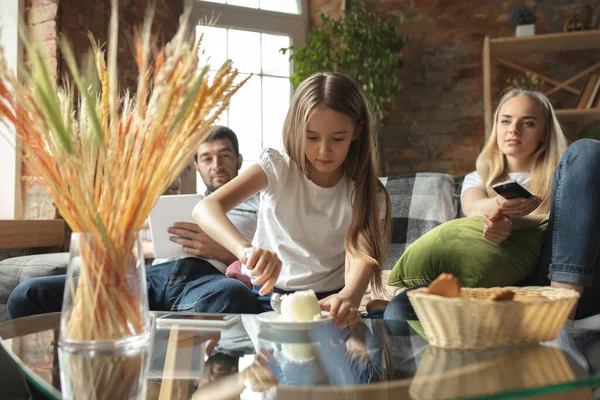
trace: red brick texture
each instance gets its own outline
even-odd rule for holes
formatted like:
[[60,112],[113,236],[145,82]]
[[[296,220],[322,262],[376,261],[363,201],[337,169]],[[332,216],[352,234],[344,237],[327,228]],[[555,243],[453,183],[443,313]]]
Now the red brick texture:
[[[90,32],[102,43],[107,42],[111,0],[25,0],[25,20],[32,38],[42,44],[50,70],[57,79],[62,79],[68,75],[67,67],[57,52],[57,37],[62,34],[66,36],[71,43],[79,61],[90,47],[88,32]],[[137,69],[130,51],[130,40],[133,27],[142,24],[145,14],[146,5],[151,3],[145,0],[120,1],[120,31],[118,57],[120,90],[131,89],[135,92]],[[55,217],[55,210],[49,197],[36,181],[28,167],[23,166],[22,178],[23,182],[23,217],[30,219],[50,219]],[[157,0],[153,31],[160,32],[158,39],[162,42],[166,39],[170,39],[176,31],[183,8],[183,1],[177,0]]]
[[[409,40],[403,52],[404,68],[399,75],[404,87],[398,95],[396,103],[380,130],[383,170],[384,175],[429,171],[465,174],[474,169],[475,160],[484,142],[482,59],[483,38],[487,35],[493,38],[514,36],[514,29],[507,21],[508,10],[515,4],[524,3],[520,0],[496,2],[473,0],[364,0],[368,8],[383,16],[401,12],[406,18],[402,30]],[[600,51],[534,54],[513,61],[563,81],[596,62],[600,57]],[[561,32],[565,14],[574,5],[572,0],[526,0],[525,3],[533,8],[537,17],[536,33]],[[495,64],[492,69],[493,98],[498,100],[500,92],[506,85],[507,78],[518,77],[523,74]],[[310,0],[311,21],[318,21],[318,16],[311,15],[318,9],[329,9],[332,15],[350,4],[350,0]],[[570,108],[577,99],[573,95],[560,92],[552,95],[551,99],[557,108]],[[565,126],[570,138],[575,138],[582,127],[579,123]],[[583,0],[576,3],[591,4],[596,11],[600,9],[600,0]]]

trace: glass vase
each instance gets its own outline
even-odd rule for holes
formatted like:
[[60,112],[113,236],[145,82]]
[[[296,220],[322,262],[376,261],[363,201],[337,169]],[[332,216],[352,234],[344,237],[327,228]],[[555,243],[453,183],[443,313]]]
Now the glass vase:
[[60,327],[59,344],[64,347],[99,349],[104,348],[108,349],[139,344],[143,345],[149,338],[150,324],[143,252],[139,235],[123,238],[121,245],[115,246],[102,236],[88,233],[73,233],[71,238],[70,255],[64,294]]
[[60,368],[61,394],[63,399],[84,400],[92,399],[99,400],[133,399],[146,400],[147,382],[146,377],[149,359],[149,351],[148,346],[138,346],[130,348],[125,346],[116,349],[99,351],[91,350],[74,350],[70,348],[58,347],[58,353]]
[[147,363],[144,355],[150,344],[151,323],[149,314],[143,251],[139,235],[125,235],[118,240],[109,239],[107,235],[99,233],[73,233],[71,237],[70,252],[62,309],[59,338],[61,381],[64,397],[70,399],[97,399],[136,398],[145,392],[145,367]]

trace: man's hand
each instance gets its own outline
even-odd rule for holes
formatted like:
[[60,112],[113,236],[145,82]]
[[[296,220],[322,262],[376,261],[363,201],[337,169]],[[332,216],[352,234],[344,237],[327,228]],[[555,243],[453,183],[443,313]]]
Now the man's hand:
[[485,239],[498,244],[504,242],[509,236],[512,231],[512,223],[509,217],[505,216],[500,211],[496,210],[491,213],[483,215],[484,228],[483,235]]
[[226,249],[210,237],[195,223],[180,222],[176,222],[173,226],[168,229],[168,232],[177,236],[169,236],[171,241],[182,246],[183,250],[188,254],[206,259],[211,259],[218,260],[229,266],[237,258]]

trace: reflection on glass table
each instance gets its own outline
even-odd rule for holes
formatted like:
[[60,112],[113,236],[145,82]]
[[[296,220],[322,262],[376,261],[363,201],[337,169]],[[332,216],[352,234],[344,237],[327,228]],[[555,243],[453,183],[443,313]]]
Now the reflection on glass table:
[[[96,356],[86,362],[93,363],[104,362],[113,371],[134,366],[145,374],[145,394],[136,398],[161,399],[276,399],[405,399],[546,398],[591,399],[600,397],[600,393],[595,390],[600,383],[600,331],[564,328],[555,341],[532,346],[501,348],[473,351],[447,350],[429,346],[418,323],[395,322],[365,319],[351,328],[338,328],[329,323],[319,324],[316,329],[301,331],[282,330],[262,322],[254,315],[242,315],[238,324],[224,329],[154,323],[151,344],[141,354],[129,354],[104,360]],[[59,314],[49,314],[0,323],[1,344],[17,362],[28,380],[50,398],[61,398],[59,371],[64,360],[57,345]],[[167,313],[153,313],[154,318]]]

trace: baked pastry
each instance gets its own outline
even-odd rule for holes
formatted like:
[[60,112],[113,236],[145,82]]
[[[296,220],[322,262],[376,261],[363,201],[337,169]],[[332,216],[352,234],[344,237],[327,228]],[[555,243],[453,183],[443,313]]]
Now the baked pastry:
[[450,273],[443,273],[437,277],[429,286],[426,293],[431,294],[438,295],[443,297],[454,298],[460,296],[461,285],[459,280]]
[[492,301],[510,301],[514,299],[516,297],[514,292],[508,289],[499,289],[488,298]]

